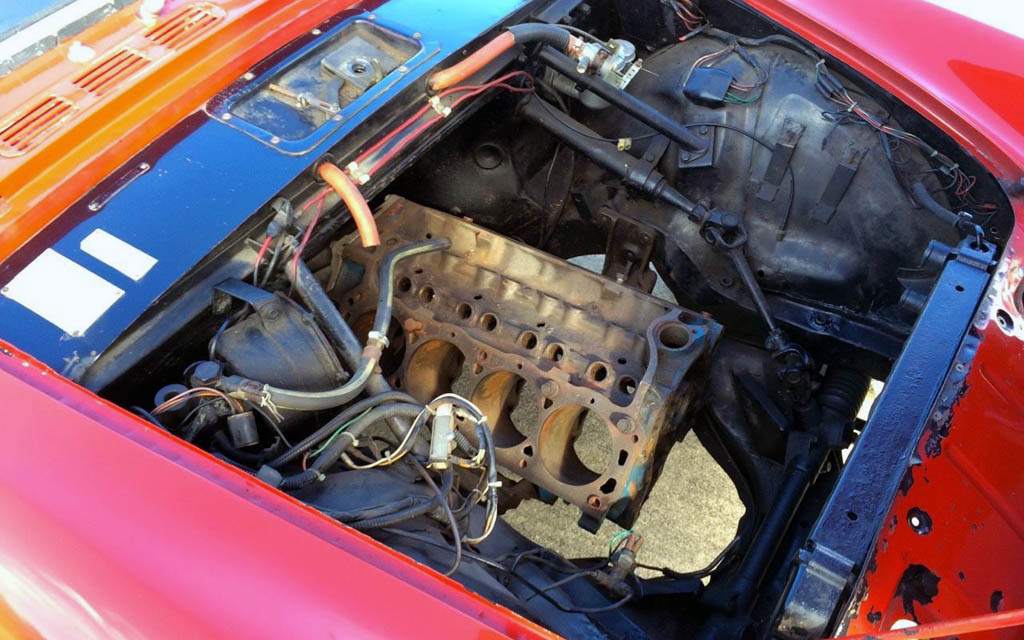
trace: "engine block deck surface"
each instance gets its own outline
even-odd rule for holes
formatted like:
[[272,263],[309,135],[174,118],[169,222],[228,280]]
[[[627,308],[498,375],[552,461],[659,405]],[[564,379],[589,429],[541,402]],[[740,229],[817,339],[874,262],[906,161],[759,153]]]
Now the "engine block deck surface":
[[[703,376],[698,372],[722,329],[712,320],[610,280],[459,218],[391,196],[376,215],[385,250],[365,249],[355,242],[339,247],[344,259],[365,267],[364,282],[343,297],[341,309],[358,330],[372,317],[377,288],[377,262],[388,249],[429,238],[449,237],[452,249],[401,262],[395,274],[395,316],[404,331],[395,355],[402,363],[393,376],[396,384],[423,402],[451,390],[457,380],[471,390],[470,397],[489,418],[502,467],[538,486],[544,495],[563,499],[581,508],[581,526],[595,529],[606,516],[626,527],[634,521],[672,441],[686,429],[686,413],[699,395]],[[536,401],[537,407],[517,412],[519,403]],[[585,439],[597,448],[588,445],[586,453],[578,446]]]

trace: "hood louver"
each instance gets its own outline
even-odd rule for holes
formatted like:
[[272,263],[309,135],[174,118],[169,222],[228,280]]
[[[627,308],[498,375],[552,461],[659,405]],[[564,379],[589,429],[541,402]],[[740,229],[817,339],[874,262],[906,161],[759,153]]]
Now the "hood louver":
[[26,153],[58,128],[75,110],[75,104],[67,98],[52,96],[47,98],[25,113],[0,129],[0,157],[15,157]]
[[173,17],[145,32],[145,37],[152,42],[173,49],[179,49],[189,44],[218,22],[224,15],[222,11],[215,7],[208,5],[190,5]]
[[148,64],[149,60],[138,52],[128,49],[122,49],[78,76],[73,81],[76,86],[97,96],[101,96],[111,89],[115,88],[121,81],[131,76]]

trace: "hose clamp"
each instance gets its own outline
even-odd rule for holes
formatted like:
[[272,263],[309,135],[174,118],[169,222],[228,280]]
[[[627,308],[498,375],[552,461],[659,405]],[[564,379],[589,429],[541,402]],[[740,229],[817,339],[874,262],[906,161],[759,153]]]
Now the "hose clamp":
[[374,330],[369,332],[367,337],[368,341],[372,341],[377,343],[381,349],[386,349],[390,346],[390,342],[386,335],[380,332]]

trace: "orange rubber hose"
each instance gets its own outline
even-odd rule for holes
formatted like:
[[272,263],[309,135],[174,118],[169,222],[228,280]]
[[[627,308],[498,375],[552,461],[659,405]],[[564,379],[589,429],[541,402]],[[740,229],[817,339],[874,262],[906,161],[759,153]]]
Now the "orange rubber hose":
[[1009,611],[986,614],[954,620],[942,621],[923,624],[915,627],[850,636],[845,636],[844,640],[860,639],[865,640],[896,640],[941,638],[1024,625],[1024,609],[1016,609]]
[[317,169],[318,175],[337,193],[348,208],[357,228],[363,247],[380,246],[380,238],[376,223],[365,199],[357,187],[340,168],[329,162],[323,162]]
[[510,32],[506,31],[493,39],[476,51],[461,61],[452,66],[437,72],[430,77],[428,85],[431,90],[438,91],[448,88],[464,80],[479,70],[516,44],[515,36]]

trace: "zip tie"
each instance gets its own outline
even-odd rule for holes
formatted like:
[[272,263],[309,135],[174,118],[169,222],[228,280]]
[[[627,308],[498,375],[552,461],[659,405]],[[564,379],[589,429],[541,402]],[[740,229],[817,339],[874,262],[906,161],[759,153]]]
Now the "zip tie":
[[487,487],[497,489],[501,487],[503,483],[499,480],[495,480],[487,483]]
[[259,396],[260,401],[259,406],[268,410],[275,419],[279,422],[283,420],[283,417],[272,400],[272,396],[267,389],[268,385],[264,385],[262,392]]
[[436,113],[443,117],[447,117],[452,111],[450,106],[447,106],[442,103],[439,96],[433,96],[428,101],[430,105]]
[[353,161],[346,165],[346,170],[351,176],[355,180],[360,184],[366,184],[370,179],[369,174],[362,170],[357,162]]
[[855,107],[856,108],[858,104],[858,102],[857,101],[853,101],[851,105],[845,110],[849,113],[852,113]]
[[820,69],[825,63],[826,62],[824,58],[822,58],[818,60],[818,61],[815,65],[815,69]]
[[373,341],[378,343],[382,348],[382,349],[386,349],[390,346],[390,342],[387,336],[377,331],[370,331],[367,337],[368,341]]

